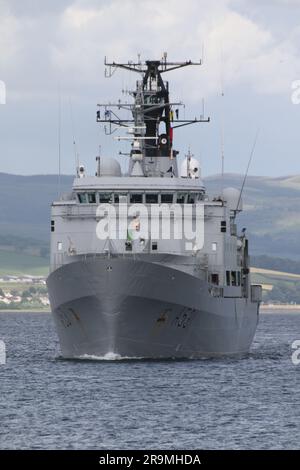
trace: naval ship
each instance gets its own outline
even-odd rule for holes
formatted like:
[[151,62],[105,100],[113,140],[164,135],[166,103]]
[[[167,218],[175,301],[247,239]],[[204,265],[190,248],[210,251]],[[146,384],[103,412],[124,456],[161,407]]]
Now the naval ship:
[[[189,151],[179,162],[178,151],[173,147],[176,129],[188,125],[210,121],[201,113],[198,119],[182,119],[182,102],[171,102],[169,98],[169,83],[163,79],[166,73],[186,66],[201,65],[201,61],[169,62],[165,53],[161,60],[131,61],[127,63],[106,62],[106,76],[110,77],[119,68],[138,74],[135,90],[128,91],[128,101],[98,105],[96,119],[107,133],[128,144],[126,171],[122,170],[118,158],[111,156],[96,156],[96,176],[88,176],[83,165],[78,165],[71,194],[65,194],[52,204],[51,221],[51,267],[47,283],[51,305],[63,358],[100,358],[109,359],[132,358],[166,359],[171,358],[195,358],[228,355],[240,355],[248,352],[257,327],[261,297],[261,286],[251,285],[249,265],[248,240],[244,229],[239,233],[236,220],[242,208],[241,190],[231,188],[223,189],[212,198],[207,195],[202,179],[199,163]],[[120,129],[119,137],[114,133]]]

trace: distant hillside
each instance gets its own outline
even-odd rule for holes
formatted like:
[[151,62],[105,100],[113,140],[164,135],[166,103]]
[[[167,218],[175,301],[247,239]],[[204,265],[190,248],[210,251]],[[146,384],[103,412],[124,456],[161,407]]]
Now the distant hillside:
[[267,269],[271,271],[282,272],[298,275],[300,274],[300,260],[297,261],[286,258],[286,259],[268,256],[264,255],[258,256],[251,256],[251,266],[260,269]]
[[47,276],[49,272],[49,259],[38,256],[31,255],[23,253],[13,252],[6,252],[0,250],[0,276],[6,275],[8,274],[17,276],[22,275]]
[[[251,241],[250,250],[252,255],[267,255],[285,258],[300,259],[300,244],[299,240],[300,228],[300,176],[276,178],[258,177],[250,176],[247,180],[244,193],[244,210],[238,219],[239,226],[246,226],[251,237]],[[227,174],[224,178],[224,183],[220,176],[212,176],[205,179],[207,190],[210,194],[219,193],[221,185],[240,188],[242,183],[242,176]]]
[[[0,173],[0,235],[11,235],[45,241],[48,241],[49,235],[49,227],[50,209],[51,201],[58,197],[58,177],[54,175],[50,175],[20,176]],[[73,178],[72,176],[61,176],[61,188],[63,192],[70,191]]]
[[261,284],[263,288],[263,301],[270,303],[293,303],[300,304],[300,274],[292,274],[287,272],[272,270],[257,268],[251,268],[251,279],[253,283]]
[[[265,255],[282,258],[300,259],[300,244],[299,240],[300,226],[300,176],[274,178],[250,176],[247,181],[244,193],[244,211],[238,219],[239,227],[247,227],[251,240],[250,248],[252,256]],[[17,251],[44,257],[48,257],[50,207],[52,200],[56,199],[58,194],[58,177],[53,175],[19,176],[0,173],[0,250]],[[237,188],[241,187],[243,176],[234,174],[226,174],[223,179],[218,175],[204,178],[208,193],[213,194],[219,194],[222,187],[232,186]],[[69,192],[72,186],[73,176],[61,176],[61,192]]]

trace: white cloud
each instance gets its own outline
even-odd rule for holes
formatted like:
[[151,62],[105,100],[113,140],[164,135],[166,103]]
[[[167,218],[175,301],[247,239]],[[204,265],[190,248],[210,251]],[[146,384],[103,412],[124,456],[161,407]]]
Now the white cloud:
[[271,30],[263,29],[257,24],[241,15],[234,12],[229,12],[218,21],[208,34],[208,66],[212,91],[216,83],[216,78],[214,74],[218,69],[218,61],[220,70],[222,61],[224,70],[225,86],[250,85],[255,91],[268,94],[277,93],[287,93],[291,82],[295,77],[300,76],[300,63],[294,43],[288,38],[284,41],[277,42]]
[[[221,90],[221,74],[224,78],[225,92],[234,99],[235,112],[227,107],[228,119],[237,118],[240,122],[232,124],[232,160],[236,155],[233,148],[243,145],[250,125],[256,125],[256,112],[263,111],[265,123],[271,128],[266,154],[280,154],[280,148],[291,146],[291,160],[298,147],[295,140],[293,146],[288,142],[274,140],[278,103],[290,107],[291,82],[300,78],[300,28],[296,19],[300,2],[257,0],[129,0],[44,0],[42,9],[41,2],[29,0],[0,0],[0,77],[7,85],[7,105],[0,109],[6,116],[0,150],[2,155],[14,155],[18,172],[25,139],[29,162],[23,171],[28,172],[31,164],[35,171],[44,171],[44,165],[53,161],[59,82],[63,97],[65,125],[64,136],[69,126],[69,96],[73,97],[75,119],[79,133],[79,140],[87,155],[93,155],[100,141],[99,127],[96,126],[94,113],[97,100],[107,101],[119,98],[121,88],[133,88],[138,75],[119,70],[110,80],[104,79],[104,55],[110,60],[123,61],[136,58],[139,52],[143,58],[159,58],[165,50],[170,60],[200,59],[204,44],[204,66],[186,70],[178,70],[167,77],[171,80],[172,99],[181,99],[189,105],[187,116],[201,108],[200,98],[204,97],[213,120],[210,126],[203,126],[204,132],[215,132],[211,137],[212,146],[218,147],[217,125],[219,100],[216,96]],[[292,115],[298,112],[295,106],[288,110],[290,120],[285,132],[292,135],[294,123]],[[248,119],[244,135],[237,135],[237,126],[244,119]],[[186,128],[183,140],[193,143],[192,133]],[[101,133],[101,145],[110,152],[112,148]],[[195,147],[203,145],[198,130]],[[12,157],[7,157],[6,169],[12,168]],[[238,102],[246,91],[248,95],[242,103]],[[23,138],[15,139],[16,128]],[[180,140],[182,131],[178,130],[176,139]],[[244,117],[250,108],[254,113]],[[66,148],[72,148],[68,141],[66,136]]]
[[254,21],[244,12],[237,11],[235,7],[240,2],[227,0],[207,2],[196,0],[161,0],[116,0],[99,2],[73,0],[50,15],[30,17],[30,9],[26,17],[14,15],[2,1],[1,29],[0,64],[11,78],[16,91],[29,93],[30,85],[34,85],[32,92],[41,93],[41,89],[53,89],[53,82],[61,81],[76,89],[99,85],[109,88],[102,78],[104,54],[111,59],[124,60],[135,58],[140,51],[143,57],[160,57],[164,51],[168,51],[170,59],[197,59],[201,56],[203,43],[205,47],[205,66],[190,73],[173,75],[176,87],[180,87],[184,76],[184,86],[192,99],[218,92],[220,88],[221,62],[226,86],[248,85],[258,92],[267,93],[287,93],[287,83],[300,77],[300,61],[297,54],[298,31],[288,31],[284,40],[276,39],[276,31]]
[[20,23],[17,18],[12,15],[8,13],[0,16],[0,35],[1,39],[0,46],[0,61],[1,69],[10,66],[17,57],[18,53],[20,53],[21,47],[20,41],[16,40],[18,37],[20,29]]

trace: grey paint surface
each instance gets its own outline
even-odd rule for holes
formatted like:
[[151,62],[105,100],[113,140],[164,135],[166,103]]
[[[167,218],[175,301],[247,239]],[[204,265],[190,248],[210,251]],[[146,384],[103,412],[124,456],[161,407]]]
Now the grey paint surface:
[[137,261],[115,258],[70,263],[58,269],[49,276],[48,283],[51,304],[64,357],[97,356],[140,358],[174,358],[207,356],[246,353],[249,349],[258,323],[258,311],[257,304],[241,298],[217,298],[209,293],[207,283],[181,271],[149,262]]

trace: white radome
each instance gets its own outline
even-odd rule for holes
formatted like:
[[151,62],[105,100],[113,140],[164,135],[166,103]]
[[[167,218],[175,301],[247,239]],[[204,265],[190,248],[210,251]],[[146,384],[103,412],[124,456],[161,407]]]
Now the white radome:
[[240,196],[240,190],[230,187],[229,188],[225,188],[223,191],[223,197],[224,201],[226,201],[228,206],[231,211],[242,211],[243,209],[243,202],[241,197]]
[[183,161],[180,168],[180,176],[184,178],[199,178],[201,177],[201,173],[200,162],[196,159],[192,157],[186,157]]
[[119,163],[116,159],[108,157],[105,157],[100,159],[100,176],[114,176],[119,177],[122,175],[121,171],[121,167]]

